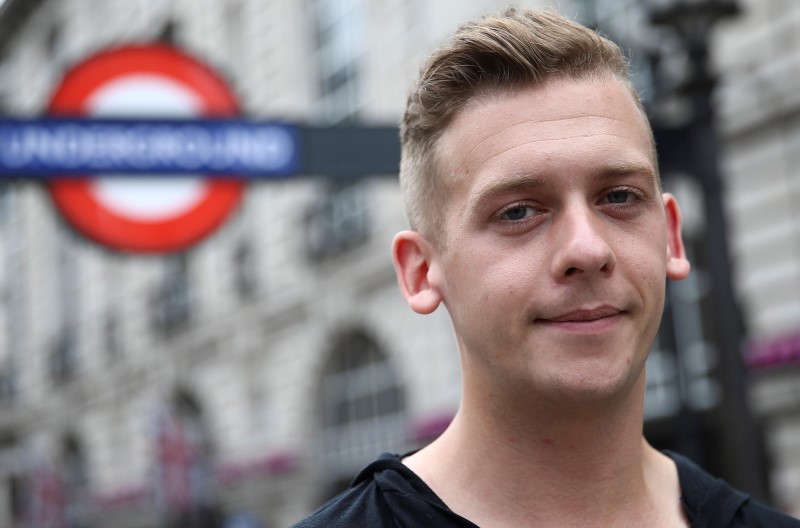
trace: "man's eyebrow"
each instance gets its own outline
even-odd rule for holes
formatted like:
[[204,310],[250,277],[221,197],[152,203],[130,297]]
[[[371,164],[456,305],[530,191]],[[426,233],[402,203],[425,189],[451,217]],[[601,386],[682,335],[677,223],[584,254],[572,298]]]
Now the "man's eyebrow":
[[621,176],[637,174],[642,174],[651,177],[656,183],[656,172],[653,166],[649,161],[629,160],[612,160],[598,167],[598,171],[601,176],[608,177]]
[[526,191],[544,188],[552,186],[552,181],[547,177],[543,175],[530,172],[519,172],[517,173],[512,173],[498,181],[495,180],[476,189],[470,201],[474,204],[479,204],[493,197],[525,190]]

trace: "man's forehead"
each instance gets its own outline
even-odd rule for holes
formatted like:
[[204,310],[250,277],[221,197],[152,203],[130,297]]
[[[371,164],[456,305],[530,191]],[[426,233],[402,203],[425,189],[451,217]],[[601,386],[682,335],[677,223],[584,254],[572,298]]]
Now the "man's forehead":
[[445,180],[475,170],[495,157],[521,146],[535,147],[543,152],[558,142],[568,146],[574,144],[578,150],[585,140],[606,135],[611,139],[615,136],[647,152],[654,172],[656,163],[649,125],[627,86],[613,78],[596,79],[558,79],[533,88],[523,90],[487,93],[474,97],[456,114],[443,132],[436,146],[436,155]]

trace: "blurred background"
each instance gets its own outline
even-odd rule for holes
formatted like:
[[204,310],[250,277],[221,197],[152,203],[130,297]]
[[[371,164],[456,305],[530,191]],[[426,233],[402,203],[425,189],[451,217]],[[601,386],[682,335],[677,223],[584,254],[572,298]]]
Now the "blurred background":
[[[60,217],[42,180],[0,179],[0,527],[277,527],[290,525],[347,485],[356,472],[382,451],[401,452],[424,445],[445,429],[459,404],[459,368],[454,338],[444,309],[424,318],[410,312],[397,290],[388,248],[393,234],[406,226],[395,173],[361,177],[330,166],[330,172],[247,184],[240,206],[215,233],[186,251],[151,256],[104,248],[80,235]],[[559,11],[612,37],[626,49],[655,129],[664,186],[677,195],[685,214],[685,235],[694,270],[690,280],[670,285],[663,326],[648,364],[645,432],[655,446],[688,454],[712,472],[784,511],[800,515],[800,207],[800,3],[789,0],[560,0]],[[486,0],[0,0],[0,115],[30,119],[43,115],[66,70],[99,51],[120,45],[158,42],[177,47],[208,65],[230,84],[245,117],[324,127],[395,127],[403,111],[407,90],[426,55],[462,22],[505,7],[505,2]],[[551,1],[527,1],[522,6],[552,7]]]

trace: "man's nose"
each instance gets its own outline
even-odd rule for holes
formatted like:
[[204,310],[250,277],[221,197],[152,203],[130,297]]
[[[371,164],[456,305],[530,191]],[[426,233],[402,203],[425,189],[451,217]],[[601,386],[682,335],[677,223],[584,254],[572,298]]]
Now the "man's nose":
[[557,280],[563,280],[568,278],[591,277],[599,273],[610,274],[614,269],[616,262],[615,256],[604,234],[603,225],[603,219],[599,218],[589,205],[572,205],[564,209],[557,220],[553,243],[555,247],[554,257],[552,261],[552,268],[553,277]]

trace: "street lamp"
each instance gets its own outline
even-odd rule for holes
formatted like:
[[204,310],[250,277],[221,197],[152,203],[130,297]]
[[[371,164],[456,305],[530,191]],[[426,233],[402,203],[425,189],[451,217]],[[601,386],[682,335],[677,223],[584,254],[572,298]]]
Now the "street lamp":
[[718,21],[741,13],[737,0],[651,0],[650,5],[651,21],[657,25],[666,25],[683,32],[687,39],[692,36],[697,42],[706,38],[707,31]]
[[719,411],[720,425],[725,442],[721,447],[721,457],[730,473],[726,477],[735,485],[761,498],[766,498],[766,485],[760,457],[760,438],[750,416],[746,391],[746,371],[741,353],[745,336],[745,329],[732,283],[732,273],[723,200],[724,185],[719,170],[719,148],[714,119],[712,94],[716,81],[709,64],[709,41],[710,31],[718,21],[738,14],[740,10],[737,0],[652,0],[650,6],[650,21],[667,29],[679,39],[688,60],[687,77],[676,90],[689,106],[689,118],[682,130],[690,153],[687,160],[686,169],[699,183],[703,191],[707,238],[703,244],[706,266],[710,273],[712,282],[710,301],[714,318],[711,331],[721,355],[720,376],[725,396]]
[[709,68],[708,53],[709,47],[708,39],[711,30],[718,21],[740,14],[740,10],[737,0],[651,0],[650,19],[654,25],[665,27],[674,32],[681,42],[687,54],[690,68],[687,80],[683,87],[686,94],[692,96],[695,116],[702,119],[711,117],[710,95],[715,85],[715,79]]

